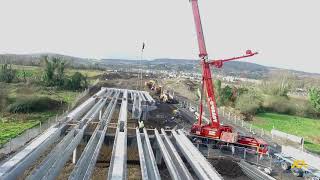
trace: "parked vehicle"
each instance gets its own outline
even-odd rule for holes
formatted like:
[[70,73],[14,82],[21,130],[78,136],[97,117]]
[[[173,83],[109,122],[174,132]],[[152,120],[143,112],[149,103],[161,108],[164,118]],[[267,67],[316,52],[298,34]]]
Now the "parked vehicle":
[[307,179],[314,180],[320,180],[320,158],[317,157],[302,151],[289,146],[282,146],[282,150],[281,153],[277,153],[273,154],[278,158],[278,163],[280,163],[282,169],[285,170],[291,170],[292,174],[298,177],[303,177]]

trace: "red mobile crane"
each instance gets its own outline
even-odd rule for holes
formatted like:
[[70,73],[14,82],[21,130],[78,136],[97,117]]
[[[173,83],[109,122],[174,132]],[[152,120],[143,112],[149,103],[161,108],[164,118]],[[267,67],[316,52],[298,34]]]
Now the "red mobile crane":
[[[202,69],[202,73],[201,94],[199,110],[198,122],[194,124],[191,129],[191,133],[196,135],[210,138],[223,140],[222,135],[224,134],[233,133],[233,128],[230,126],[220,125],[220,121],[218,113],[214,91],[214,87],[212,81],[210,66],[212,65],[217,68],[221,68],[224,62],[240,59],[253,56],[259,53],[256,52],[254,54],[251,50],[247,50],[245,55],[231,58],[227,59],[213,60],[208,60],[208,54],[206,48],[202,27],[201,21],[198,4],[198,0],[190,0],[192,7],[196,29],[197,36],[199,49],[199,55],[201,63]],[[235,143],[241,146],[245,146],[256,147],[259,153],[266,153],[267,149],[267,145],[264,141],[250,137],[240,136],[238,135],[237,139]],[[210,119],[208,124],[203,124],[203,95],[205,90],[206,92],[208,110],[209,108]]]

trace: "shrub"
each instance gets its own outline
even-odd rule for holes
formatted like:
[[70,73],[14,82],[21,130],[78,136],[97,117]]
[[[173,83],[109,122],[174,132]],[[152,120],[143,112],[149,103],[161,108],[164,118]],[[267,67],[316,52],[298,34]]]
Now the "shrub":
[[264,101],[262,105],[263,106],[263,110],[270,112],[275,112],[284,114],[288,114],[295,115],[296,113],[297,108],[296,108],[294,103],[290,102],[290,101],[287,97],[277,96],[267,96],[268,97],[264,98]]
[[289,92],[292,87],[294,77],[293,76],[293,75],[286,71],[281,71],[283,72],[278,72],[274,74],[272,74],[270,78],[267,80],[262,82],[262,83],[260,86],[260,88],[264,94],[267,94],[275,96],[280,96],[287,97],[288,92]]
[[315,88],[311,88],[309,91],[309,100],[311,104],[314,108],[316,111],[320,112],[320,89]]
[[253,115],[255,115],[260,109],[262,101],[260,96],[254,92],[250,92],[240,95],[236,101],[235,107],[245,116],[247,120],[251,120]]
[[316,111],[309,102],[303,102],[299,104],[298,105],[296,114],[299,116],[312,118],[316,118],[319,117],[319,112]]
[[235,90],[234,88],[236,87],[231,88],[231,87],[227,85],[228,86],[226,86],[221,90],[221,94],[220,99],[222,100],[220,100],[222,105],[232,105],[233,103],[235,92],[234,94]]
[[43,79],[45,85],[50,86],[59,86],[59,87],[63,86],[64,82],[65,73],[64,73],[66,65],[65,61],[62,58],[58,57],[53,57],[49,58],[49,56],[45,55],[47,56],[42,56],[42,60],[41,61],[43,65],[43,72],[44,70]]
[[0,89],[0,112],[6,107],[8,100],[8,96],[7,91],[1,88]]
[[51,99],[47,97],[31,97],[33,98],[27,97],[29,98],[22,98],[17,100],[12,104],[8,106],[7,111],[13,113],[23,113],[38,112],[42,112],[48,110],[56,109],[60,104],[59,102]]
[[218,106],[234,106],[234,104],[238,96],[243,93],[244,88],[239,88],[239,89],[234,86],[232,86],[226,85],[226,86],[222,88],[221,81],[219,80],[215,80],[214,82],[215,90],[215,94]]
[[0,81],[2,82],[11,83],[16,77],[16,72],[13,68],[12,70],[12,66],[7,64],[5,64],[1,66],[0,71]]
[[319,112],[318,112],[312,107],[311,103],[305,100],[290,98],[283,97],[279,96],[266,96],[262,105],[262,107],[263,111],[268,112],[274,112],[278,113],[285,114],[300,116],[305,117],[314,118],[319,116]]
[[88,87],[87,77],[78,72],[75,72],[71,77],[70,79],[65,79],[64,84],[64,88],[70,90],[78,90],[83,89]]

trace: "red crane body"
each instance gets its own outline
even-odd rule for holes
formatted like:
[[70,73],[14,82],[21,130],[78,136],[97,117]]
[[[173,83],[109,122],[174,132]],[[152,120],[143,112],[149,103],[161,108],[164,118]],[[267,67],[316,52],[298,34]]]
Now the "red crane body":
[[[253,56],[258,53],[253,53],[249,50],[246,51],[246,55],[235,57],[229,59],[213,60],[208,60],[208,54],[206,48],[202,27],[199,9],[198,4],[198,0],[190,0],[192,7],[198,42],[199,50],[199,57],[201,62],[202,72],[201,95],[200,101],[198,122],[193,125],[191,129],[191,133],[201,136],[217,139],[220,139],[222,132],[228,132],[232,133],[233,131],[232,126],[221,126],[214,92],[214,87],[212,81],[210,66],[212,65],[217,68],[221,68],[224,62],[235,60],[239,59]],[[209,116],[210,120],[209,120],[208,124],[203,124],[203,95],[206,91],[206,96],[207,106],[209,110]],[[238,142],[242,145],[252,144],[252,141],[261,142],[261,141],[255,139],[250,137],[246,137],[246,139],[250,139],[250,144],[243,140]],[[260,144],[258,143],[255,145],[260,146]],[[265,143],[263,146],[265,147]]]

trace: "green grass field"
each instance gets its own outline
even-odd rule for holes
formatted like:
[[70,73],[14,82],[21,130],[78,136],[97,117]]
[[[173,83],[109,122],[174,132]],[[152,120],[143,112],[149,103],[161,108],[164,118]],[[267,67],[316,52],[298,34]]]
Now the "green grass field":
[[320,120],[316,119],[305,118],[296,116],[278,114],[274,113],[262,113],[257,115],[252,123],[253,123],[253,125],[270,131],[273,127],[278,130],[291,134],[304,137],[305,139],[305,147],[310,151],[315,153],[320,154]]
[[[16,65],[12,65],[13,69],[17,70],[17,77],[20,79],[24,78],[23,77],[23,72],[25,72],[25,77],[28,78],[37,76],[41,76],[42,72],[42,67],[36,66],[32,66]],[[83,74],[88,76],[88,78],[93,78],[104,73],[104,71],[98,70],[91,70],[77,69],[73,69],[67,68],[65,71],[66,75],[69,76],[70,76],[76,72],[79,72]]]
[[[47,97],[54,100],[63,102],[60,106],[53,110],[43,112],[27,113],[25,114],[21,113],[13,114],[9,113],[4,109],[0,111],[0,145],[3,145],[11,139],[21,134],[25,131],[35,126],[39,125],[40,121],[44,122],[50,118],[61,112],[62,110],[67,108],[76,98],[80,92],[69,91],[65,90],[60,90],[56,88],[50,88],[42,86],[37,82],[41,80],[42,74],[42,68],[37,66],[31,66],[13,65],[13,69],[15,69],[17,73],[17,76],[20,82],[12,83],[4,83],[0,82],[0,87],[5,90],[8,95],[8,99],[7,106],[11,103],[15,102],[18,98],[35,97]],[[70,76],[76,72],[79,72],[89,77],[89,82],[92,82],[97,78],[95,77],[104,73],[104,71],[94,70],[85,70],[71,69],[67,68],[65,72],[67,76]],[[24,83],[23,81],[25,77],[28,80],[32,80],[32,83]]]
[[104,71],[96,70],[91,70],[75,69],[67,69],[66,74],[69,76],[75,73],[75,72],[79,72],[83,74],[83,75],[87,75],[89,79],[90,78],[93,78],[104,73]]
[[5,144],[9,140],[19,135],[25,131],[39,124],[40,121],[43,122],[54,116],[62,110],[61,108],[66,109],[68,105],[70,105],[75,99],[80,92],[69,91],[63,90],[57,90],[43,87],[35,85],[28,85],[24,83],[9,83],[11,84],[4,83],[0,83],[1,88],[4,88],[8,93],[10,101],[15,101],[15,99],[23,97],[48,97],[54,100],[60,101],[64,102],[64,107],[60,107],[54,111],[50,111],[24,114],[22,113],[13,114],[3,111],[3,113],[0,113],[0,145]]
[[36,85],[28,85],[24,83],[9,83],[11,84],[5,83],[1,83],[0,81],[0,86],[5,88],[4,89],[8,91],[9,99],[13,100],[17,98],[25,96],[29,96],[34,97],[32,96],[44,97],[48,97],[54,100],[60,101],[64,101],[65,103],[70,104],[72,103],[79,93],[79,92],[64,90],[59,90],[51,88],[48,88]]
[[33,113],[25,115],[26,114],[19,114],[1,115],[0,113],[0,146],[4,144],[10,140],[11,139],[21,134],[28,129],[29,129],[35,126],[39,125],[40,122],[44,122],[51,117],[52,117],[57,113],[55,112],[45,112],[41,113]]

